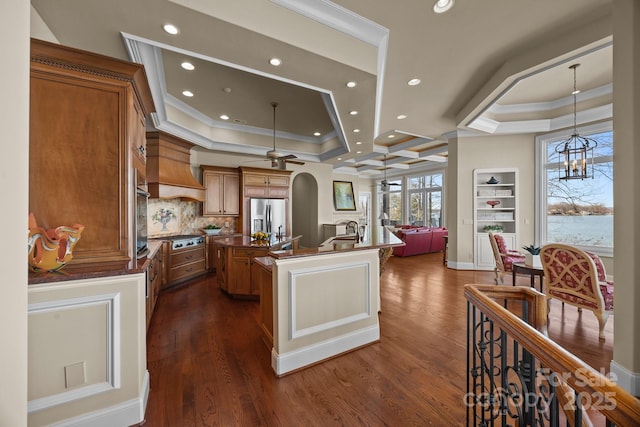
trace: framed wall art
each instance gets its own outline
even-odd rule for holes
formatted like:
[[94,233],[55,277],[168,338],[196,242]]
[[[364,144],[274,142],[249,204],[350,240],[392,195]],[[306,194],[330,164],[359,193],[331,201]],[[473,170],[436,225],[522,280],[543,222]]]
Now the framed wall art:
[[352,182],[348,181],[333,181],[333,190],[334,206],[336,211],[354,211],[356,210],[354,194],[353,193],[353,186]]

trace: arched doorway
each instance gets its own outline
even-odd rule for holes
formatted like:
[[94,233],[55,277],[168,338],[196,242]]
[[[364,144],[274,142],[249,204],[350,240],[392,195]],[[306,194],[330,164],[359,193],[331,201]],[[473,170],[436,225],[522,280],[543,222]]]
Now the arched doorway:
[[308,173],[300,173],[294,177],[292,185],[291,205],[292,217],[292,236],[303,235],[298,244],[303,247],[314,247],[319,244],[318,235],[318,187],[317,182],[314,176]]

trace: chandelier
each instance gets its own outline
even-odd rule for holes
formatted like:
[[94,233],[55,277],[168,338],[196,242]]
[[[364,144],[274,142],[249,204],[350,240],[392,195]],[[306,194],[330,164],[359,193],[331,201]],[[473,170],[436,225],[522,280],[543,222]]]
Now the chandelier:
[[[555,151],[560,157],[560,164],[564,166],[560,171],[560,180],[593,178],[593,152],[597,145],[597,140],[579,135],[577,128],[576,111],[577,95],[580,91],[576,88],[576,69],[581,64],[573,64],[568,68],[573,70],[573,77],[574,81],[573,92],[573,134],[566,140],[562,141],[556,146]],[[589,164],[591,167],[589,171]]]

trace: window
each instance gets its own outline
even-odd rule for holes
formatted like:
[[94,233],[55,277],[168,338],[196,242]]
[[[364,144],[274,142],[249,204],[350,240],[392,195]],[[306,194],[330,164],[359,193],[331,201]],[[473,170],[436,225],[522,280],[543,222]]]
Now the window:
[[540,204],[536,217],[536,232],[541,243],[553,242],[564,243],[609,256],[613,254],[613,218],[614,213],[613,186],[613,139],[612,122],[578,128],[578,134],[595,139],[598,143],[593,154],[593,177],[582,180],[559,180],[560,169],[564,166],[554,148],[567,136],[566,132],[546,135],[537,138],[538,155],[537,160],[539,175]]
[[379,183],[380,190],[378,194],[378,200],[381,200],[382,212],[388,212],[389,218],[386,224],[395,225],[402,224],[402,181],[401,177],[396,179],[391,179],[387,181],[387,185],[383,188],[382,183]]
[[408,220],[409,224],[413,225],[435,227],[439,227],[443,225],[442,199],[442,192],[443,174],[442,172],[411,177],[407,178],[408,204]]

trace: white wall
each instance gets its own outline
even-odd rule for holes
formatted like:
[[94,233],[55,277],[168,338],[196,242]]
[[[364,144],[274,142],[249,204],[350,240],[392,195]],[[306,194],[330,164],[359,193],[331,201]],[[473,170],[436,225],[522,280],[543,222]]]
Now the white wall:
[[456,236],[456,242],[450,246],[448,256],[452,263],[472,264],[474,249],[473,206],[473,170],[479,168],[519,168],[519,191],[518,240],[523,246],[534,242],[534,197],[535,165],[534,156],[535,138],[531,135],[510,135],[504,136],[461,137],[456,142],[457,163],[449,162],[447,191],[452,191],[447,208],[455,207],[455,211],[449,210],[447,215],[450,234]]
[[5,65],[0,71],[0,85],[3,98],[0,108],[3,126],[3,137],[0,142],[4,159],[0,172],[0,196],[4,207],[0,217],[5,226],[3,232],[3,243],[0,247],[0,258],[3,266],[1,283],[2,293],[0,300],[0,339],[2,343],[0,373],[3,385],[0,389],[0,426],[27,426],[27,281],[28,189],[29,54],[30,33],[29,3],[21,0],[0,1],[0,15],[8,18],[0,28],[0,39],[4,40],[0,53]]

